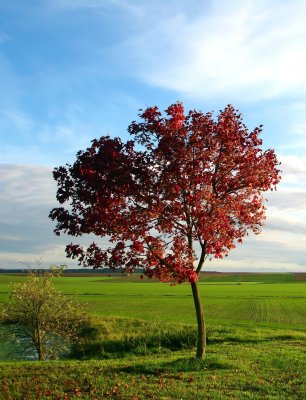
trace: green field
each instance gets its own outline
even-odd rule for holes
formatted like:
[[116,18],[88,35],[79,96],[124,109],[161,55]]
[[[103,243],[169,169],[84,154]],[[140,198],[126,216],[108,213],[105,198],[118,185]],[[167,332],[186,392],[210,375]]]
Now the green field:
[[[93,360],[34,363],[6,363],[8,348],[0,351],[2,362],[0,399],[72,399],[76,398],[89,399],[119,398],[124,399],[263,399],[306,399],[306,281],[297,280],[295,274],[215,274],[201,278],[199,284],[204,304],[208,330],[208,343],[207,356],[203,363],[196,363],[192,357],[194,353],[193,345],[196,321],[190,287],[186,284],[173,286],[147,280],[141,281],[138,276],[127,277],[116,275],[110,277],[102,276],[64,277],[54,280],[58,289],[84,303],[100,331],[99,340],[104,344],[89,349],[90,357],[103,359]],[[7,301],[10,282],[24,279],[24,277],[0,274],[0,301]],[[18,384],[13,377],[18,369]],[[55,379],[59,373],[61,378]]]
[[[243,275],[213,276],[200,281],[199,285],[202,296],[208,323],[226,325],[248,324],[274,328],[295,328],[299,330],[304,330],[306,322],[306,281],[294,281],[293,274],[268,274],[266,275]],[[89,277],[62,277],[55,280],[57,288],[83,302],[87,303],[91,314],[100,317],[109,316],[127,318],[138,318],[151,321],[176,322],[191,324],[195,323],[194,307],[189,284],[177,285],[172,287],[168,284],[141,280],[127,277],[102,277],[91,276]],[[0,275],[0,300],[4,301],[8,294],[10,282],[24,279],[23,277]]]

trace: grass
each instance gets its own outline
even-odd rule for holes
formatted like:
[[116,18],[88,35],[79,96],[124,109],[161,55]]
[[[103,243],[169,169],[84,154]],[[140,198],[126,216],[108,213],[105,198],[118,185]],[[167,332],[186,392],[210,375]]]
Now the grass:
[[[190,288],[188,284],[171,287],[169,285],[155,282],[142,284],[128,281],[123,285],[117,278],[97,279],[96,278],[64,278],[58,282],[58,287],[66,293],[77,294],[79,300],[89,303],[92,314],[98,316],[114,316],[145,319],[150,321],[155,320],[171,322],[193,324],[195,320],[193,302]],[[288,327],[306,324],[306,282],[274,283],[258,283],[250,282],[227,284],[221,282],[212,284],[204,282],[199,283],[200,290],[203,300],[208,323],[216,324],[223,323],[254,323],[279,327]]]
[[[86,303],[96,329],[95,340],[84,340],[74,350],[74,355],[79,361],[68,360],[59,362],[2,362],[0,373],[0,399],[10,400],[51,399],[129,399],[133,400],[150,399],[162,400],[173,399],[212,399],[266,399],[285,400],[306,398],[306,281],[296,281],[293,274],[232,275],[208,277],[199,284],[205,307],[208,327],[208,341],[207,356],[204,361],[193,359],[196,333],[194,308],[189,285],[179,285],[174,287],[156,282],[137,280],[137,277],[66,277],[56,279],[57,288]],[[0,275],[0,301],[7,301],[10,282],[25,279],[19,276]],[[0,358],[7,360],[7,352],[1,349]]]
[[200,399],[220,400],[227,399],[251,399],[300,400],[305,398],[306,388],[305,383],[305,354],[301,353],[303,343],[282,341],[253,344],[220,343],[210,345],[209,351],[204,361],[195,360],[189,352],[174,352],[169,354],[132,357],[121,359],[95,360],[78,362],[71,361],[36,363],[7,363],[1,371],[0,399],[6,400],[29,399],[132,399],[137,400],[154,399],[158,400],[175,399],[193,400]]
[[[227,282],[228,276],[221,275],[217,283],[216,276],[207,278],[207,280],[199,282],[199,287],[203,300],[208,324],[219,325],[254,325],[281,329],[288,328],[304,329],[306,322],[306,281],[293,281],[293,274],[266,274],[262,275],[244,274],[239,278],[240,282]],[[90,314],[96,317],[109,317],[136,318],[148,321],[195,324],[194,307],[190,288],[188,284],[171,287],[167,284],[148,281],[143,282],[138,278],[137,283],[130,279],[136,279],[135,277],[65,277],[56,279],[56,286],[65,293],[87,304]],[[0,301],[6,301],[8,297],[10,281],[19,281],[25,278],[18,276],[11,276],[2,274],[0,278]],[[275,279],[279,279],[280,283],[276,283]],[[229,278],[234,278],[233,273]]]
[[274,273],[258,274],[252,273],[254,274],[234,273],[229,274],[223,274],[220,276],[217,274],[205,276],[204,274],[200,280],[207,282],[218,282],[222,281],[223,283],[228,282],[232,283],[243,282],[269,283],[280,283],[295,282],[296,278],[295,274],[289,273]]

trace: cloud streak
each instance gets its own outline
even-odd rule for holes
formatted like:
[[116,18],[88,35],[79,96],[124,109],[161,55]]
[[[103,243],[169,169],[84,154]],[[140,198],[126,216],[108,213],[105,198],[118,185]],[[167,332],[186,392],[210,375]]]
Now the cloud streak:
[[37,167],[32,165],[0,165],[0,192],[1,190],[0,202],[0,267],[18,266],[18,258],[28,259],[30,254],[31,261],[44,255],[45,252],[57,246],[52,235],[52,225],[48,218],[48,213],[51,207],[56,204],[55,197],[55,185],[52,180],[50,168],[41,166]]
[[[63,263],[76,266],[75,262],[66,259],[65,254],[65,246],[75,239],[66,235],[56,236],[53,232],[55,225],[48,217],[49,213],[51,209],[58,206],[56,199],[56,184],[51,174],[52,170],[50,167],[39,165],[24,165],[16,164],[4,165],[0,165],[0,268],[19,267],[19,259],[34,264],[40,257],[45,264]],[[80,239],[80,244],[86,246],[93,241],[93,237],[88,236]]]
[[140,36],[138,32],[127,40],[126,47],[131,52],[133,62],[137,65],[136,70],[148,84],[174,90],[186,96],[202,99],[228,98],[230,92],[231,98],[255,101],[271,99],[296,93],[304,95],[306,91],[306,55],[304,49],[306,38],[306,28],[304,17],[306,10],[305,2],[294,0],[290,2],[276,2],[272,0],[236,0],[231,2],[223,1],[211,1],[212,6],[197,10],[192,19],[179,7],[165,19],[159,19],[156,13],[147,22],[148,26],[155,24],[153,30],[147,30]]

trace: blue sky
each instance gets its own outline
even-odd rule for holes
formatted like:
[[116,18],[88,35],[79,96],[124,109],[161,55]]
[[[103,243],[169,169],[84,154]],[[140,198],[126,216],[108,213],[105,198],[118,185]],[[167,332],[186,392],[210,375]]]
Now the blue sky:
[[226,259],[207,263],[205,269],[225,271],[306,271],[306,1],[298,0],[145,0],[0,0],[0,268],[20,266],[19,259],[32,264],[41,257],[45,264],[66,262],[64,248],[70,238],[53,236],[53,222],[48,220],[48,213],[56,204],[55,196],[56,188],[51,173],[54,167],[73,161],[77,151],[88,146],[91,140],[105,134],[127,138],[126,126],[137,117],[138,109],[157,104],[162,109],[179,100],[183,102],[187,110],[193,108],[207,112],[220,110],[230,102],[243,113],[246,124],[252,129],[259,124],[265,125],[262,137],[265,147],[274,147],[282,162],[283,180],[277,192],[268,194],[268,219],[261,235],[249,238]]

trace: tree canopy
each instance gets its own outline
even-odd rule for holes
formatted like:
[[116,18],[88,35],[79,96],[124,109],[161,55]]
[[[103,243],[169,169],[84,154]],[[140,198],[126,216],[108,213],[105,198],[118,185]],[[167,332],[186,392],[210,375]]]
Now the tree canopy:
[[[189,282],[195,284],[206,258],[223,258],[251,231],[258,235],[265,220],[265,207],[262,192],[274,190],[280,179],[279,164],[273,149],[262,150],[261,125],[250,132],[244,124],[241,114],[229,105],[214,119],[213,114],[192,110],[185,115],[183,103],[176,103],[167,108],[164,115],[154,106],[140,112],[140,121],[133,121],[127,130],[133,138],[125,143],[119,138],[102,137],[92,141],[92,145],[84,151],[78,151],[75,163],[54,169],[54,177],[58,184],[57,199],[64,206],[53,209],[50,214],[51,219],[57,221],[55,233],[65,232],[73,236],[91,234],[107,239],[109,245],[105,248],[94,242],[87,248],[71,243],[66,248],[67,256],[78,259],[81,266],[123,268],[131,272],[138,268],[144,268],[146,275],[175,283]],[[194,300],[198,295],[193,284]]]
[[[132,272],[137,267],[145,268],[147,276],[156,276],[161,280],[172,280],[180,283],[186,280],[195,281],[206,257],[222,258],[251,230],[258,234],[265,219],[265,208],[262,192],[274,189],[280,178],[277,159],[273,150],[261,150],[262,141],[259,137],[261,126],[250,133],[242,121],[242,116],[230,105],[220,112],[215,122],[211,113],[205,114],[192,110],[185,117],[182,103],[177,103],[166,109],[166,117],[162,116],[157,107],[148,108],[140,114],[142,122],[132,122],[128,129],[134,140],[123,143],[120,138],[103,137],[92,142],[92,146],[86,150],[78,152],[76,163],[55,169],[54,176],[58,184],[57,200],[61,203],[70,202],[71,208],[58,207],[51,211],[51,218],[57,221],[56,235],[63,231],[73,236],[78,236],[91,233],[109,239],[110,247],[101,249],[95,242],[86,250],[75,244],[67,245],[67,257],[76,257],[83,266],[115,268],[121,266]],[[195,254],[196,242],[199,255]]]

